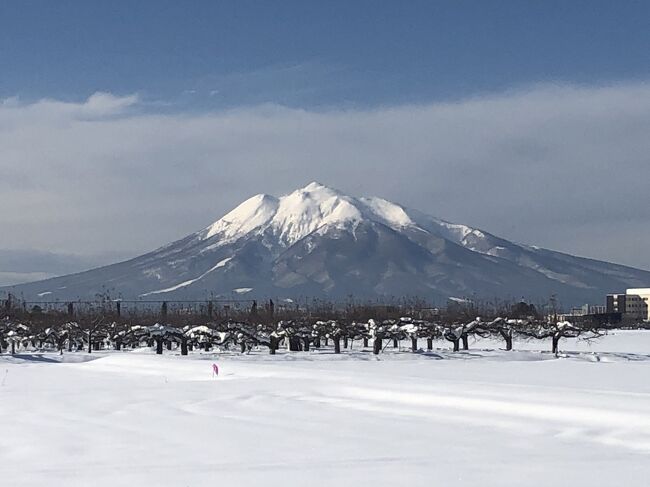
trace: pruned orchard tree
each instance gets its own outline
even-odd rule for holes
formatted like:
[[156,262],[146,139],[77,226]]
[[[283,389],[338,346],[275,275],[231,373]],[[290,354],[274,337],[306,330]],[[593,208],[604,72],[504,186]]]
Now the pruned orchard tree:
[[453,343],[453,351],[459,351],[461,342],[462,341],[463,350],[469,350],[469,336],[471,335],[485,337],[489,336],[490,333],[486,323],[479,317],[478,317],[471,321],[466,323],[439,324],[442,337]]
[[559,350],[560,339],[581,337],[588,340],[597,338],[603,335],[606,330],[611,328],[611,325],[586,321],[582,323],[572,323],[568,321],[547,321],[530,322],[521,332],[524,336],[537,339],[551,339],[552,351],[557,357]]
[[29,327],[21,323],[16,322],[5,317],[0,323],[0,352],[1,354],[3,349],[10,348],[11,355],[15,354],[17,345],[19,346],[24,343],[30,334]]

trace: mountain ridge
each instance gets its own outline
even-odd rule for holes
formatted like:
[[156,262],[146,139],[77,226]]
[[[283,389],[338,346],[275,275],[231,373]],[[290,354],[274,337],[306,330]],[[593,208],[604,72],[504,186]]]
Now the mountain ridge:
[[136,258],[83,272],[0,289],[30,299],[46,297],[59,300],[86,299],[107,291],[115,298],[203,299],[209,297],[291,298],[307,296],[341,299],[351,294],[360,298],[415,295],[436,300],[458,297],[540,300],[556,293],[565,303],[602,302],[606,293],[650,284],[650,272],[633,268],[512,242],[480,229],[446,221],[377,197],[354,197],[316,182],[280,197],[264,194],[254,195],[205,228]]

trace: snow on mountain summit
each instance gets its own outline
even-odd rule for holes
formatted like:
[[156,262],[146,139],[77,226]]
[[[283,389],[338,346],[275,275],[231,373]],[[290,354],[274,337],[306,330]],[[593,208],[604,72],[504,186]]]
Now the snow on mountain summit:
[[265,194],[258,194],[246,200],[226,215],[208,227],[205,231],[204,238],[207,239],[217,235],[223,238],[228,239],[246,234],[251,231],[269,222],[276,213],[279,203],[278,199],[272,196]]
[[301,239],[322,226],[339,225],[362,220],[362,216],[353,199],[329,187],[313,182],[303,188],[297,190],[281,198],[278,209],[271,222],[271,226],[282,242],[290,245]]
[[250,198],[213,224],[204,231],[203,238],[207,239],[216,236],[222,239],[232,240],[246,235],[252,232],[257,233],[269,230],[280,239],[283,244],[290,245],[321,227],[331,225],[339,225],[362,220],[363,216],[356,200],[333,189],[316,182],[312,183],[279,198],[263,194],[257,195]]
[[364,297],[417,295],[445,299],[450,296],[519,297],[524,293],[531,298],[542,299],[556,293],[572,304],[595,300],[614,289],[642,287],[650,281],[650,272],[587,259],[511,242],[476,228],[449,222],[377,197],[356,198],[316,182],[279,197],[261,193],[248,199],[205,229],[131,260],[73,275],[11,287],[10,292],[37,299],[45,295],[61,300],[95,296],[109,285],[115,294],[125,297],[151,296],[202,299],[209,295],[231,297],[236,293],[252,297],[326,296],[337,298],[352,295]]
[[317,182],[312,182],[304,187],[278,198],[264,194],[259,194],[250,198],[203,231],[202,238],[207,239],[217,236],[220,241],[231,241],[249,234],[270,231],[284,246],[289,246],[318,229],[331,226],[343,226],[366,220],[376,221],[394,228],[400,228],[415,224],[403,207],[378,197],[356,198]]
[[402,227],[414,225],[413,221],[407,213],[404,208],[396,204],[381,198],[375,197],[371,197],[369,198],[360,198],[360,200],[374,216],[379,218],[384,223],[392,227]]

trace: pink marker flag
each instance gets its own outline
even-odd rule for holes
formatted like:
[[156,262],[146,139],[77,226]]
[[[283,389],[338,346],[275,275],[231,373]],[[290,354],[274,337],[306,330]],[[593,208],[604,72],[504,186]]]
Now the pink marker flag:
[[216,374],[217,377],[219,373],[219,370],[217,364],[213,364],[212,366],[213,372],[213,378]]

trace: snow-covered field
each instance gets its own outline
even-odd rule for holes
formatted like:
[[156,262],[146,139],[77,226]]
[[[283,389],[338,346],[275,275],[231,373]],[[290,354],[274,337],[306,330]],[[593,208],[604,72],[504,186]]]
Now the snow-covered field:
[[[561,349],[577,351],[558,358],[544,351],[486,351],[501,343],[476,342],[469,352],[393,353],[391,349],[378,357],[358,350],[336,356],[328,352],[286,353],[270,356],[260,352],[245,356],[234,354],[156,355],[147,350],[86,354],[0,356],[0,477],[5,485],[118,486],[400,485],[533,486],[650,486],[650,332],[618,332],[593,344],[564,342]],[[521,349],[548,346],[537,342],[517,345]],[[212,377],[212,362],[219,364],[220,376]]]

